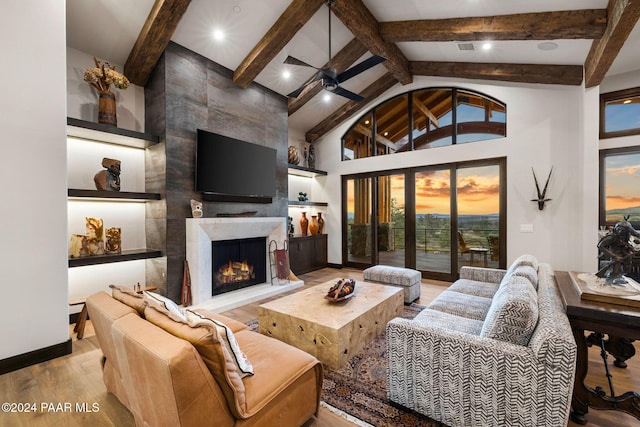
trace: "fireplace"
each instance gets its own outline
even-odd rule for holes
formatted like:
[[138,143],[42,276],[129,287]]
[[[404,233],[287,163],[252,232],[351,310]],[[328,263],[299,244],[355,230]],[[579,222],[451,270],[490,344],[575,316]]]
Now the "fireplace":
[[212,296],[266,282],[266,238],[262,237],[252,238],[212,241]]
[[[236,217],[228,218],[220,217],[218,218],[186,218],[186,253],[191,279],[192,300],[194,308],[202,308],[217,312],[228,310],[249,303],[290,291],[305,285],[304,282],[294,277],[289,281],[272,283],[269,271],[269,242],[275,241],[281,249],[287,236],[287,217]],[[264,249],[263,255],[266,277],[260,283],[220,294],[215,294],[213,290],[213,242],[253,238],[261,238]]]

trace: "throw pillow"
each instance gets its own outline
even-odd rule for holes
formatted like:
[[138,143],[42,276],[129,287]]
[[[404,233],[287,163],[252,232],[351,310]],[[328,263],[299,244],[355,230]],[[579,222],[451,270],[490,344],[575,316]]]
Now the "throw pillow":
[[222,343],[224,339],[220,336],[218,327],[210,324],[204,324],[200,326],[190,326],[187,321],[175,320],[170,317],[167,311],[148,306],[145,310],[145,316],[148,321],[175,336],[189,342],[195,347],[209,371],[222,390],[228,405],[235,417],[242,419],[247,412],[246,393],[243,381],[233,357]]
[[146,304],[167,315],[173,320],[178,321],[186,322],[186,316],[183,310],[174,302],[168,298],[156,293],[148,291],[143,291],[143,299]]
[[240,376],[243,378],[250,375],[254,375],[253,367],[246,355],[241,349],[231,329],[221,321],[205,316],[202,314],[190,310],[186,310],[186,315],[188,324],[193,327],[206,326],[217,328],[219,336],[222,340],[221,342],[226,348],[227,352],[233,356],[233,360],[239,371]]
[[539,266],[538,260],[532,255],[524,254],[519,257],[512,263],[511,267],[523,266],[527,265],[532,267],[537,273]]
[[143,299],[143,295],[137,293],[132,289],[125,286],[115,285],[112,284],[108,286],[112,289],[112,297],[117,300],[130,307],[135,309],[140,315],[144,314],[145,303]]
[[484,322],[480,336],[508,342],[519,345],[527,345],[538,321],[538,312],[537,295],[533,287],[525,277],[513,276],[510,280],[510,286],[501,286],[495,295]]
[[513,276],[519,276],[528,279],[532,286],[533,286],[536,291],[538,287],[538,275],[535,269],[528,265],[521,265],[515,268],[511,274]]

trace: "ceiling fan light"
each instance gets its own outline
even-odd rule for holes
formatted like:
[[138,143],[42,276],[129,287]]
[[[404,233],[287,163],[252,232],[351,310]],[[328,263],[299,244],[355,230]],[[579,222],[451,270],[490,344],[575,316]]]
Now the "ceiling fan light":
[[339,85],[335,82],[323,79],[323,88],[329,91],[334,91],[338,86]]

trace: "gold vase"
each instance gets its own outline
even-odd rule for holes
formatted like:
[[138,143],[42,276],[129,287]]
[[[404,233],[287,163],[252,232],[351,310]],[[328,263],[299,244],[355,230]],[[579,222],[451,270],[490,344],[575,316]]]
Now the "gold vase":
[[317,221],[317,216],[313,215],[312,214],[311,220],[309,224],[309,231],[311,235],[315,235],[318,234],[319,226],[318,219]]
[[99,91],[98,118],[98,122],[100,123],[112,125],[117,127],[116,104],[115,96],[112,92],[108,91]]
[[308,228],[309,222],[308,218],[306,216],[306,212],[302,212],[301,215],[302,215],[300,221],[301,230],[301,234],[304,236],[306,236],[308,232]]

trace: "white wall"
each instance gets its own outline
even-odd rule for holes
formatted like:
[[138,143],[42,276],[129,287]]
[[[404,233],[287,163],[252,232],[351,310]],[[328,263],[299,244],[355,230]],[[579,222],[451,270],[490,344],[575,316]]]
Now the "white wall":
[[[507,261],[510,262],[522,253],[531,253],[542,261],[550,262],[556,270],[593,270],[596,266],[595,242],[586,242],[594,247],[586,247],[583,243],[588,234],[583,229],[597,230],[597,131],[595,139],[584,135],[592,129],[582,120],[586,110],[597,109],[597,97],[585,96],[583,87],[508,84],[423,77],[416,77],[410,86],[397,85],[374,102],[362,109],[360,113],[320,139],[316,146],[317,161],[329,174],[314,190],[314,198],[329,202],[326,226],[329,236],[329,263],[341,263],[340,189],[341,175],[371,171],[507,156]],[[350,161],[341,161],[340,138],[362,113],[385,99],[410,90],[433,86],[452,86],[475,90],[507,103],[507,138]],[[536,203],[530,201],[536,194],[531,168],[535,168],[538,178],[544,180],[552,165],[554,169],[547,194],[553,201],[546,203],[544,211],[538,211]],[[595,187],[592,181],[584,189],[580,178],[595,172]],[[534,233],[520,233],[520,224],[533,224]]]
[[2,131],[1,149],[3,165],[0,169],[1,194],[3,206],[0,210],[0,231],[3,243],[0,260],[0,287],[2,294],[3,307],[0,311],[0,359],[66,342],[69,338],[68,325],[66,189],[66,79],[65,0],[6,0],[0,7],[0,37],[3,41],[3,67],[0,82],[0,127]]

